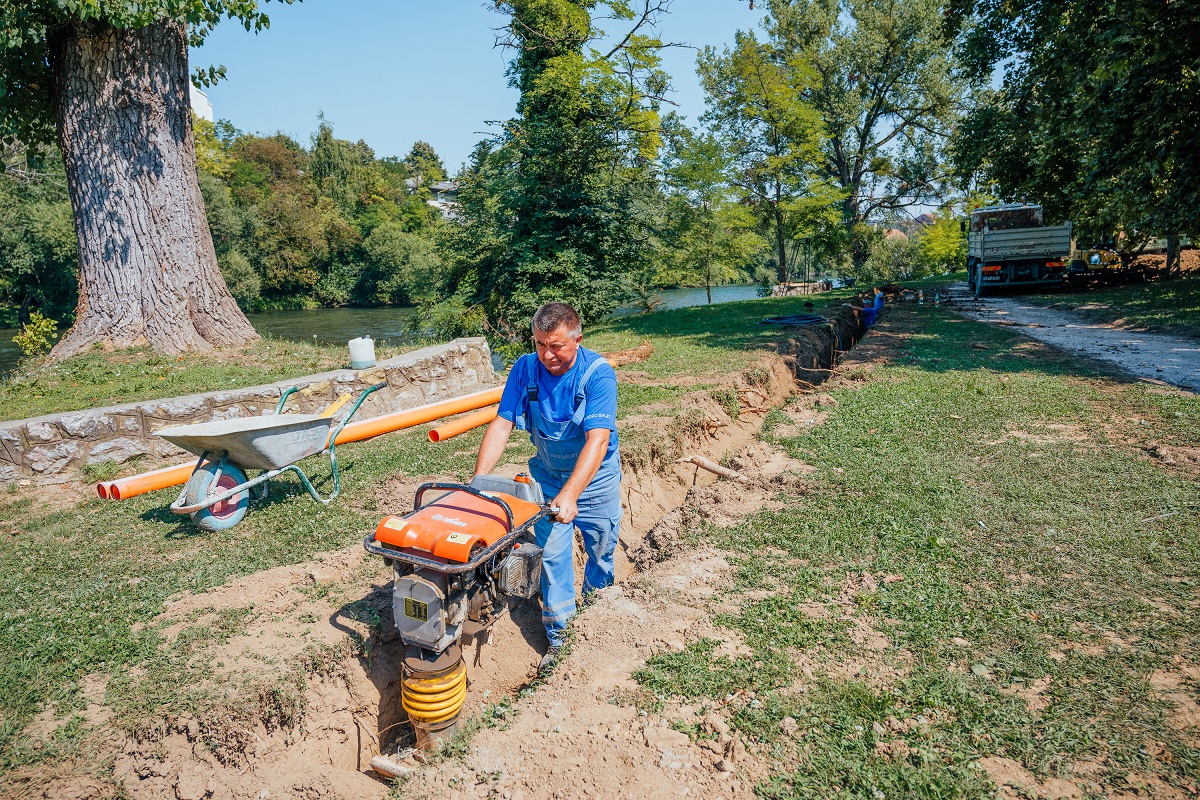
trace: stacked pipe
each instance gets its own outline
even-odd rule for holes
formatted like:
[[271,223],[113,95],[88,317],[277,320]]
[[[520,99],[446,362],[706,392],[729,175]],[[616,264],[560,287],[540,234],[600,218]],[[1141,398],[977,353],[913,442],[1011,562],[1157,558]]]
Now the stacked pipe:
[[[360,441],[395,431],[434,421],[452,415],[474,410],[499,402],[503,389],[498,387],[406,410],[391,413],[346,425],[335,439],[337,445]],[[193,461],[125,478],[97,483],[97,493],[102,499],[123,500],[145,493],[186,483],[198,463]],[[475,423],[472,427],[487,423],[489,419]],[[471,428],[463,428],[452,436]],[[495,410],[488,410],[494,419]]]

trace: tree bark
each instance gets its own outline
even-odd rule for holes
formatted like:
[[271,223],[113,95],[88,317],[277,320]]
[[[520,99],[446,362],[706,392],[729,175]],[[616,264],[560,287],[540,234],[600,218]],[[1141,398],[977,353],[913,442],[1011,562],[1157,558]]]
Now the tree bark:
[[55,32],[51,47],[59,141],[64,160],[80,253],[79,296],[75,324],[51,353],[61,359],[97,344],[109,348],[147,345],[160,352],[175,353],[246,343],[259,338],[231,295],[219,270],[199,188],[190,111],[186,31],[183,24],[163,19],[139,29],[120,29],[101,24],[75,22]]
[[1169,234],[1166,238],[1166,261],[1165,266],[1168,277],[1177,277],[1181,271],[1181,258],[1179,236],[1178,234]]

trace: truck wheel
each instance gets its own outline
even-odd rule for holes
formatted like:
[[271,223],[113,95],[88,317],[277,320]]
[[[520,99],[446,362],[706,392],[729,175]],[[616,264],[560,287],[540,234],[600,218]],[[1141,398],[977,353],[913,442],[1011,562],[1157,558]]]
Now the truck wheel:
[[979,299],[983,297],[985,293],[985,288],[982,282],[981,269],[977,268],[973,289],[973,294],[976,299]]

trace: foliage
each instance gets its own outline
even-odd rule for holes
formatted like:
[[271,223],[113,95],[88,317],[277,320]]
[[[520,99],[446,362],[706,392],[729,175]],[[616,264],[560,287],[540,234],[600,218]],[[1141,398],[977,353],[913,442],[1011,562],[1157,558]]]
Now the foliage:
[[1045,205],[1048,219],[1071,218],[1082,241],[1102,242],[1122,238],[1128,247],[1138,247],[1148,236],[1200,233],[1200,148],[1196,147],[1194,112],[1200,51],[1200,38],[1182,33],[1200,26],[1200,4],[1186,2],[1087,0],[951,0],[951,24],[961,26],[960,49],[969,68],[982,80],[1002,68],[1004,82],[998,90],[984,92],[956,138],[955,161],[964,182],[976,176],[992,181],[1003,198],[1027,197]]
[[[76,304],[78,248],[62,162],[55,150],[44,151],[41,157],[32,157],[21,147],[9,169],[0,176],[0,322],[4,327],[13,327],[35,309],[55,319],[69,318]],[[27,161],[35,161],[37,168],[26,168]]]
[[[269,18],[262,12],[260,0],[0,0],[0,143],[7,144],[18,141],[34,145],[48,145],[54,141],[56,120],[50,88],[54,85],[54,43],[69,25],[104,24],[119,28],[139,28],[163,19],[170,19],[187,25],[191,46],[199,46],[222,18],[237,20],[247,30],[261,31],[269,26]],[[196,80],[207,83],[224,74],[222,66],[197,72]],[[294,0],[279,0],[290,5]]]
[[953,203],[933,215],[933,221],[926,225],[905,224],[907,238],[890,238],[875,230],[867,245],[868,256],[855,273],[865,283],[888,283],[898,281],[916,280],[961,269],[965,266],[967,241],[954,210],[959,206]]
[[771,57],[797,76],[796,87],[801,99],[819,114],[825,136],[820,148],[822,175],[841,190],[840,206],[845,242],[858,264],[866,255],[863,222],[941,197],[944,187],[943,151],[958,115],[965,86],[941,27],[945,0],[769,0],[768,34]]
[[933,222],[924,228],[918,240],[921,261],[930,274],[935,274],[962,269],[966,262],[967,246],[967,238],[960,224],[960,220],[948,208],[933,215]]
[[677,127],[669,138],[669,145],[664,162],[664,180],[671,194],[668,206],[668,255],[660,272],[664,282],[678,285],[701,284],[705,286],[711,304],[711,286],[715,283],[723,283],[748,274],[755,254],[762,249],[764,242],[753,230],[753,214],[744,206],[731,201],[728,179],[728,158],[721,141],[711,133],[698,135],[685,127]]
[[403,160],[403,164],[411,177],[418,179],[424,184],[428,185],[446,180],[448,176],[442,160],[430,144],[422,140],[417,140]]
[[57,337],[57,321],[43,316],[39,311],[33,311],[19,333],[13,337],[13,342],[17,344],[24,356],[29,357],[49,351],[52,345],[52,340]]
[[787,281],[793,271],[794,254],[799,240],[827,242],[837,218],[834,204],[839,194],[820,173],[821,147],[825,135],[818,112],[801,97],[814,77],[810,70],[783,62],[773,46],[759,42],[752,33],[738,32],[734,47],[721,52],[706,47],[698,60],[698,70],[710,106],[705,118],[728,150],[731,162],[731,179],[772,240],[778,281]]
[[[661,42],[641,30],[655,18],[659,4],[651,3],[637,16],[629,3],[613,0],[603,3],[613,19],[634,20],[631,29],[608,52],[596,49],[605,38],[588,11],[596,4],[565,0],[514,0],[495,4],[510,19],[501,37],[515,53],[508,70],[510,85],[519,90],[518,117],[506,123],[502,135],[479,145],[459,178],[459,222],[441,239],[441,252],[448,269],[448,292],[457,308],[483,310],[488,331],[500,342],[524,340],[531,312],[548,299],[572,302],[587,322],[609,313],[628,292],[629,276],[643,272],[652,252],[645,246],[653,238],[651,209],[656,190],[648,167],[658,148],[658,97],[667,85],[656,54]],[[444,318],[448,315],[429,310],[424,319]]]
[[[218,164],[220,175],[201,171],[200,184],[219,263],[234,295],[243,308],[256,309],[312,305],[387,304],[413,301],[414,287],[438,285],[432,274],[433,231],[440,223],[440,214],[425,201],[430,197],[426,188],[410,192],[404,181],[410,176],[403,162],[377,158],[368,144],[335,138],[332,124],[321,117],[308,149],[284,134],[262,137],[244,133],[223,122],[216,126],[216,135],[204,138],[205,163]],[[410,254],[383,254],[385,237],[415,237],[405,246]],[[372,233],[384,229],[370,246]],[[409,270],[410,278],[403,277],[397,269]]]

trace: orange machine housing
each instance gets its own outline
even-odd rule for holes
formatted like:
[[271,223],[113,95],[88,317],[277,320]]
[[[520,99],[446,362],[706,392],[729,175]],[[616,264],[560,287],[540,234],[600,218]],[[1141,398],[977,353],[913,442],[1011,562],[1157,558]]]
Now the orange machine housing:
[[[450,561],[466,563],[476,546],[489,546],[508,533],[507,521],[501,507],[467,492],[451,491],[406,516],[387,516],[377,525],[375,541],[394,547],[420,550]],[[505,502],[512,511],[514,529],[523,526],[540,511],[539,505],[499,492],[489,494]]]

